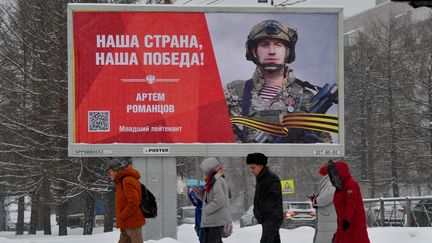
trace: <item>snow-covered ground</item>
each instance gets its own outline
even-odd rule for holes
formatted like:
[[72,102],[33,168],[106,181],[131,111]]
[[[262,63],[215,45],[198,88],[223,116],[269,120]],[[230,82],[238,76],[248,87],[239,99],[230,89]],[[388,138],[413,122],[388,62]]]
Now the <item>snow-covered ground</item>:
[[[103,233],[103,228],[95,228],[93,235],[87,236],[83,236],[80,228],[68,230],[68,236],[56,236],[58,227],[53,227],[53,236],[45,236],[41,231],[36,235],[28,236],[30,235],[15,236],[13,232],[0,232],[0,243],[88,243],[117,243],[119,235],[119,230],[108,233]],[[432,227],[414,228],[387,227],[385,228],[372,228],[368,229],[370,239],[372,243],[428,243],[432,242]],[[224,239],[224,243],[259,243],[262,228],[258,225],[249,227],[239,228],[238,224],[235,226],[233,235],[226,239]],[[281,242],[300,243],[305,243],[312,242],[314,229],[310,227],[301,227],[293,230],[281,229]],[[178,226],[178,239],[166,238],[157,241],[151,240],[144,242],[148,243],[199,243],[192,225],[185,225]]]

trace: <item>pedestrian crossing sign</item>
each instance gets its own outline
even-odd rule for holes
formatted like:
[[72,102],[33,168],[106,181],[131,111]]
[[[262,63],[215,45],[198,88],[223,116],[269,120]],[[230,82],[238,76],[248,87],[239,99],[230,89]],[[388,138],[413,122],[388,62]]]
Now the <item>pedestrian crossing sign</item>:
[[282,195],[283,194],[293,194],[294,192],[294,181],[291,179],[287,180],[281,180]]

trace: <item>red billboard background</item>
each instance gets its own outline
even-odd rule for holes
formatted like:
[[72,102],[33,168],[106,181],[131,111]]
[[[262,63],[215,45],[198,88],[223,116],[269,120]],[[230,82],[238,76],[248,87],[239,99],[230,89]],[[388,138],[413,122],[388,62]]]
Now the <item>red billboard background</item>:
[[219,73],[204,13],[128,12],[73,12],[73,59],[74,71],[72,76],[74,95],[73,107],[74,117],[74,143],[102,144],[113,143],[233,143],[234,139]]

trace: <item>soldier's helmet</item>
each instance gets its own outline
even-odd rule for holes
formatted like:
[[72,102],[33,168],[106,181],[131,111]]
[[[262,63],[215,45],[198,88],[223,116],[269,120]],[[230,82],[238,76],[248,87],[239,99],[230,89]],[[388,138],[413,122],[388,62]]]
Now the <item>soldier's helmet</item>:
[[257,58],[253,54],[253,50],[256,46],[259,40],[271,38],[281,40],[285,43],[286,47],[290,49],[289,55],[285,56],[285,63],[292,63],[295,59],[295,46],[298,38],[296,29],[290,27],[286,24],[284,24],[276,20],[265,20],[255,25],[251,30],[247,38],[246,45],[246,59],[252,61],[256,64],[259,65]]

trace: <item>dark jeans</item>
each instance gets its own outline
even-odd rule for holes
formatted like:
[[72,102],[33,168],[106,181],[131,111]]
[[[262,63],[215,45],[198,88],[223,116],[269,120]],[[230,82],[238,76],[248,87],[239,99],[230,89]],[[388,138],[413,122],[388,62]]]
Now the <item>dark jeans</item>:
[[280,238],[279,230],[281,225],[281,222],[278,222],[278,220],[267,220],[262,223],[262,236],[260,242],[261,243],[281,243]]
[[222,240],[222,236],[223,226],[219,226],[221,227],[207,227],[201,228],[202,232],[202,242],[205,243],[223,243]]
[[194,228],[196,232],[200,243],[203,243],[202,238],[203,232],[202,228],[200,228],[196,223]]

